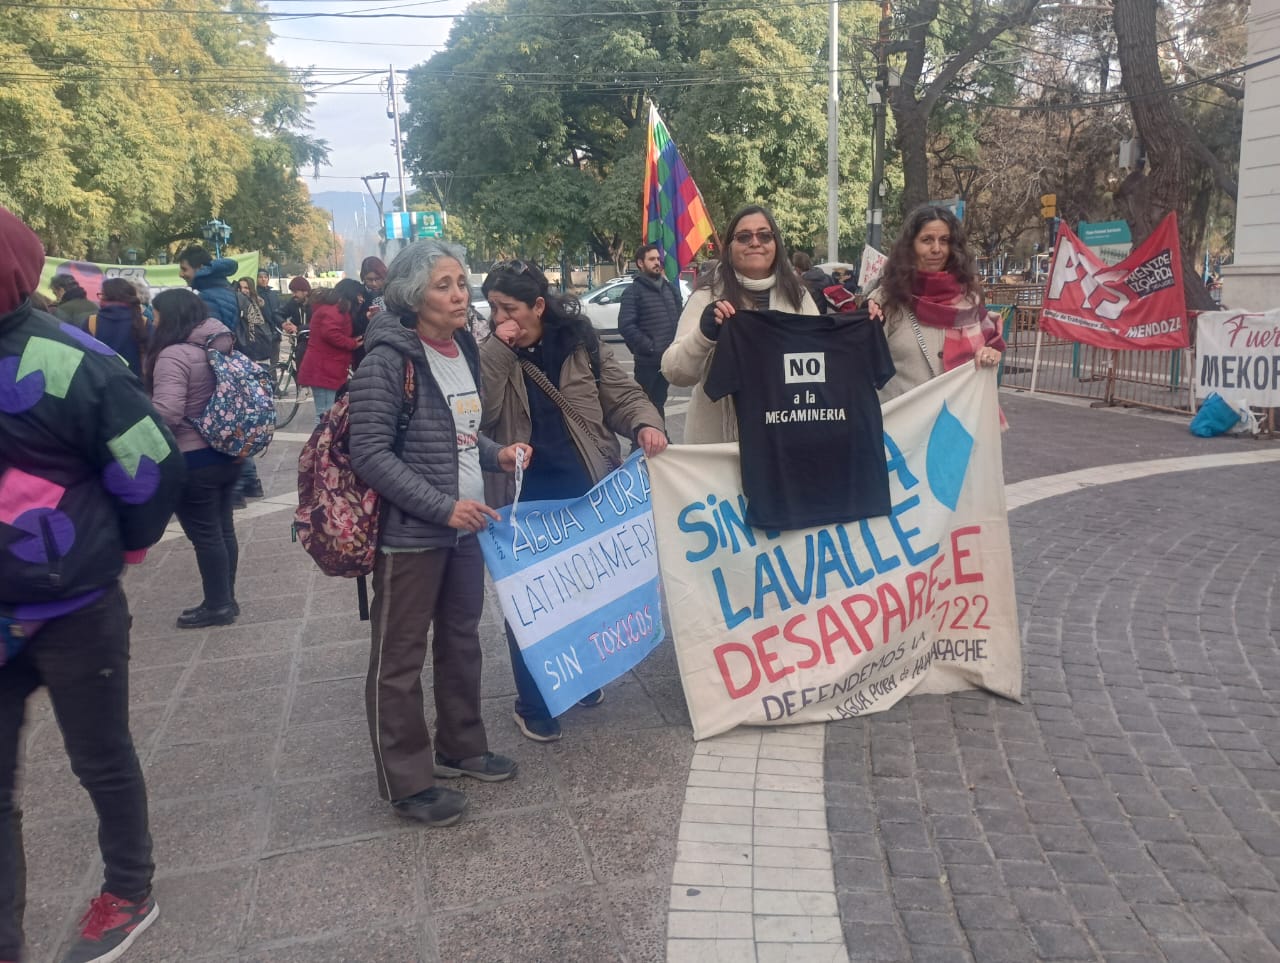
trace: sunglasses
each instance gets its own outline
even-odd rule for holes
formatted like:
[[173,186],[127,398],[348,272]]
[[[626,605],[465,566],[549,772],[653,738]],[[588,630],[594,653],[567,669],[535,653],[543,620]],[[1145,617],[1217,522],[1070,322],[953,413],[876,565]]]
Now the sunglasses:
[[775,242],[775,235],[771,230],[765,229],[759,229],[754,232],[745,230],[737,232],[733,236],[733,240],[738,243],[744,245],[749,245],[754,238],[760,244],[764,247]]

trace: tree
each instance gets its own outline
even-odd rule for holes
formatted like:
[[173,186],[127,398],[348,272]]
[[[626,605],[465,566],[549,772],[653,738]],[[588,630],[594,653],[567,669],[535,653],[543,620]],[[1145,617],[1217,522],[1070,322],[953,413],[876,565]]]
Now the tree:
[[[1191,188],[1201,186],[1206,169],[1218,189],[1233,199],[1238,189],[1228,168],[1201,140],[1171,96],[1162,73],[1157,34],[1157,0],[1115,0],[1114,23],[1122,83],[1146,156],[1146,168],[1130,172],[1115,196],[1131,225],[1136,245],[1149,236],[1169,212],[1181,209]],[[1208,310],[1215,306],[1194,270],[1183,270],[1188,307]],[[1184,269],[1196,264],[1195,227],[1184,220],[1180,223]]]
[[[895,142],[903,168],[902,206],[906,211],[929,200],[928,143],[933,116],[944,95],[960,81],[964,72],[1003,34],[1031,20],[1041,0],[974,0],[970,5],[949,7],[947,14],[959,12],[963,18],[957,22],[942,19],[942,0],[921,0],[896,6],[895,27],[902,37],[889,43],[888,50],[898,56],[893,63],[901,66],[900,83],[887,89],[895,126]],[[978,77],[976,86],[981,87],[984,81]]]
[[[693,9],[677,0],[616,0],[609,12],[634,9],[632,17],[607,16],[592,0],[493,0],[474,6],[456,22],[447,49],[411,71],[406,91],[406,158],[416,176],[442,169],[456,174],[450,207],[462,210],[490,248],[531,254],[586,251],[624,265],[639,241],[648,96],[653,96],[718,224],[749,200],[770,204],[791,241],[807,247],[825,222],[825,11],[815,6],[789,4],[763,9]],[[856,98],[845,101],[841,157],[845,176],[866,164],[866,135]],[[842,236],[852,240],[863,206],[856,202],[842,225]],[[867,29],[857,15],[846,29]]]
[[40,6],[10,8],[0,22],[0,128],[5,134],[0,154],[0,202],[14,210],[38,232],[52,254],[98,257],[128,245],[148,256],[178,241],[199,237],[199,224],[222,211],[241,188],[241,176],[257,172],[262,137],[285,136],[288,124],[306,113],[306,96],[296,77],[266,54],[270,31],[256,0],[185,0],[176,14],[165,0],[136,0],[128,9]]
[[966,165],[977,166],[966,207],[966,227],[976,249],[986,254],[1029,254],[1032,243],[1045,241],[1045,224],[1040,215],[1039,195],[1056,193],[1059,215],[1073,225],[1081,220],[1107,220],[1116,216],[1113,201],[1116,146],[1128,129],[1122,104],[1095,108],[1081,106],[1105,93],[1114,46],[1108,21],[1095,18],[1083,21],[1043,23],[1016,30],[994,42],[983,61],[982,72],[994,79],[981,99],[944,98],[935,114],[935,130],[930,139],[932,197],[944,196],[956,190],[955,168]]

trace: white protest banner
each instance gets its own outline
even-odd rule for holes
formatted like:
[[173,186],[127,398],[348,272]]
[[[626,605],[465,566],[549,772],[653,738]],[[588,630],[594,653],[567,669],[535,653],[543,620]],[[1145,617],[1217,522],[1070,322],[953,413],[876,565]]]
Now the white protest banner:
[[737,444],[673,446],[650,463],[663,580],[683,684],[696,738],[705,738],[743,724],[788,724],[846,718],[889,708],[909,693],[942,693],[980,687],[1019,700],[1022,666],[1003,478],[995,372],[965,365],[884,405],[885,444],[894,512],[889,516],[798,531],[764,532],[746,525]]
[[865,295],[869,290],[869,286],[875,283],[880,277],[887,259],[886,255],[867,244],[863,249],[861,259],[858,283],[860,289]]
[[1230,402],[1242,402],[1255,407],[1280,407],[1280,308],[1269,312],[1255,314],[1226,311],[1201,313],[1197,318],[1196,361],[1196,397],[1202,400],[1214,391]]
[[506,618],[551,714],[560,715],[584,696],[632,669],[664,638],[655,536],[647,465],[638,452],[578,500],[521,502],[513,515],[511,505],[501,510],[502,522],[492,523],[478,537]]

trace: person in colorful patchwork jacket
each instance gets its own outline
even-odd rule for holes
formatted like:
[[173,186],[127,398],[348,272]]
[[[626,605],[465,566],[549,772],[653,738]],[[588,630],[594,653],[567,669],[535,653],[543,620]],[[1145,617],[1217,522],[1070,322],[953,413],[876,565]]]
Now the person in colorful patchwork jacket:
[[21,734],[28,699],[40,686],[47,689],[74,773],[89,794],[99,817],[99,843],[105,868],[105,883],[82,920],[80,936],[63,959],[67,963],[117,959],[158,915],[150,887],[154,870],[145,785],[128,726],[129,608],[121,583],[122,570],[162,536],[183,485],[184,463],[173,438],[157,416],[138,381],[121,358],[75,326],[34,308],[29,299],[38,284],[45,253],[37,236],[13,214],[0,207],[0,961],[16,961],[22,951],[25,868],[15,787]]

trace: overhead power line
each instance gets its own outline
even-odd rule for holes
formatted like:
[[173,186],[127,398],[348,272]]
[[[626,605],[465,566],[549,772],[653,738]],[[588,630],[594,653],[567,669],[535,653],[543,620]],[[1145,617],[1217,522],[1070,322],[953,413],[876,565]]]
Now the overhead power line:
[[[268,20],[313,19],[378,19],[453,20],[465,15],[455,13],[430,13],[326,11],[295,12],[171,9],[139,9],[135,7],[76,5],[75,11],[153,15],[202,16],[217,15]],[[556,19],[575,19],[664,15],[672,13],[672,8],[642,10],[515,13],[490,13],[471,11],[464,16],[469,20]],[[817,6],[827,8],[831,0],[790,0],[774,2],[767,7],[749,4],[714,6],[699,6],[695,0],[688,9],[701,15],[723,12],[753,12],[784,7],[800,8]],[[65,4],[27,2],[23,0],[0,0],[0,9],[9,8],[69,10]],[[838,4],[877,3],[881,0],[835,0]]]

